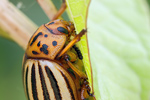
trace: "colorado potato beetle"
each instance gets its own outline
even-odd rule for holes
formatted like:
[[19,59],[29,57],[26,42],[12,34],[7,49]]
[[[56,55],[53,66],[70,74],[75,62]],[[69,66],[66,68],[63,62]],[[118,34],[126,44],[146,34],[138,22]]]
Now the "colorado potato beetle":
[[[90,93],[90,89],[89,84],[87,80],[87,75],[82,71],[83,65],[82,59],[82,55],[80,51],[75,44],[79,41],[82,36],[86,33],[86,29],[84,29],[78,34],[76,34],[74,25],[71,21],[67,21],[58,19],[57,20],[53,20],[48,23],[43,25],[38,28],[29,41],[24,55],[23,64],[23,80],[25,92],[28,99],[29,100],[95,100],[93,93]],[[56,16],[54,19],[57,18]]]

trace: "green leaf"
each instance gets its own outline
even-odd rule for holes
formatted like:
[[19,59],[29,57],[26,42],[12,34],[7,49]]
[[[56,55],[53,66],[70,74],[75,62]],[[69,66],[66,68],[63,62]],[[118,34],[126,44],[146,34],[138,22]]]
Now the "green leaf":
[[[90,0],[67,0],[68,10],[68,16],[69,14],[70,20],[71,18],[74,23],[77,33],[79,33],[82,29],[86,29],[87,15],[87,13],[89,5]],[[84,35],[79,43],[78,44],[80,45],[78,45],[83,55],[83,61],[87,75],[88,75],[89,82],[91,87],[93,87],[92,84],[92,80],[91,67],[89,59],[88,47],[87,42],[87,37],[88,36]],[[93,91],[92,89],[91,91]]]
[[148,5],[145,0],[92,0],[90,5],[87,25],[88,29],[88,36],[91,58],[94,77],[94,87],[95,93],[97,100],[150,100],[150,24],[149,19],[150,17],[148,9]]

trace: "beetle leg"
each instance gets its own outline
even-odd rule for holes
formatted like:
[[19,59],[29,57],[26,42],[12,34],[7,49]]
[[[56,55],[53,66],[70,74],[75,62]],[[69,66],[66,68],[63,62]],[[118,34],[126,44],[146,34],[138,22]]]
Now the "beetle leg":
[[86,100],[84,99],[89,98],[90,95],[91,99],[89,100],[96,100],[93,94],[94,93],[90,93],[91,89],[90,89],[88,81],[85,79],[84,78],[83,83],[81,87],[81,100]]
[[60,17],[63,13],[67,7],[66,2],[66,0],[63,0],[63,2],[59,10],[56,15],[51,19],[54,20],[58,19],[58,17]]
[[75,62],[77,60],[77,56],[74,52],[70,51],[68,51],[64,54],[67,55],[68,55],[69,58],[66,59],[69,59],[70,62]]
[[[86,84],[83,84],[81,87],[81,100],[84,100],[89,97],[86,86]],[[85,83],[84,81],[83,83]]]
[[80,41],[80,38],[88,31],[85,29],[83,29],[80,33],[75,36],[73,40],[71,40],[67,46],[61,51],[57,58],[61,57],[62,55],[66,53],[66,51],[70,49],[73,45],[79,41]]
[[80,75],[78,76],[82,79],[87,79],[87,78],[86,74],[81,71],[74,66],[70,61],[68,56],[67,53],[64,57],[67,62],[67,63],[72,70],[78,75]]

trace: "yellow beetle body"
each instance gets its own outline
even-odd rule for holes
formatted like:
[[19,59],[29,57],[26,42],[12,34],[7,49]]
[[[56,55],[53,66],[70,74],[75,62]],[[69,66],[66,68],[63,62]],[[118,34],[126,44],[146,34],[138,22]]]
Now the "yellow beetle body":
[[[28,99],[31,100],[84,100],[87,98],[93,98],[92,100],[94,99],[93,95],[90,95],[90,88],[87,81],[87,77],[85,73],[83,73],[80,69],[84,68],[83,67],[83,63],[80,59],[81,53],[77,47],[72,47],[75,43],[79,41],[81,36],[87,31],[85,30],[81,31],[80,34],[76,35],[75,30],[73,23],[69,21],[69,22],[62,20],[55,20],[43,25],[37,29],[37,30],[30,39],[25,52],[23,63],[23,74],[24,88]],[[75,38],[71,40],[71,36]]]

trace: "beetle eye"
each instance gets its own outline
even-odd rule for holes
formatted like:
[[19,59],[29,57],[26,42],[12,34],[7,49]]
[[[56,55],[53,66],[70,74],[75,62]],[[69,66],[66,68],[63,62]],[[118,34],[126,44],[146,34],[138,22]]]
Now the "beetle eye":
[[54,23],[54,22],[52,22],[47,25],[55,24]]
[[58,31],[63,33],[68,34],[68,30],[62,27],[58,27],[57,29]]

